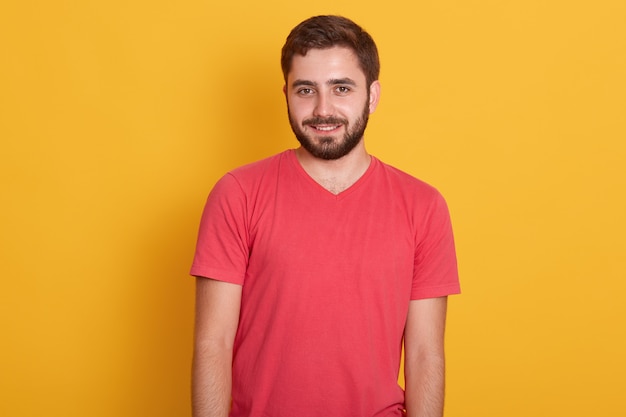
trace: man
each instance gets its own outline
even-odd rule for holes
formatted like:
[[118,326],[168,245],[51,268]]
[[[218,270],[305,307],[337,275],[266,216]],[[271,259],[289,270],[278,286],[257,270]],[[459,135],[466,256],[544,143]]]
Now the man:
[[[336,16],[314,16],[293,29],[281,52],[289,120],[300,147],[231,171],[215,185],[205,207],[191,274],[197,277],[195,348],[193,370],[193,416],[307,417],[442,416],[444,388],[444,332],[447,295],[459,292],[453,239],[446,203],[435,189],[367,154],[363,137],[369,115],[376,110],[380,95],[378,54],[372,38],[351,20]],[[405,348],[406,395],[397,383],[403,340]]]

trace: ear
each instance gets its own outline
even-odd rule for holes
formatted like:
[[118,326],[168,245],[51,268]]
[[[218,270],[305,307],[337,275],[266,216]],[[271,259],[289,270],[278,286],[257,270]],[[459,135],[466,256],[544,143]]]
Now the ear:
[[376,109],[380,99],[381,89],[380,82],[377,80],[370,85],[369,92],[369,113],[372,114]]
[[287,93],[287,86],[286,84],[284,85],[282,91],[283,89],[283,93],[286,97]]

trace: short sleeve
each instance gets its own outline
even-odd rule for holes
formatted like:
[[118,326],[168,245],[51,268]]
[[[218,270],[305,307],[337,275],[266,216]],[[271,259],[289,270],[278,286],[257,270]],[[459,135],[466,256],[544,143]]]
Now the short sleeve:
[[428,205],[420,223],[416,236],[416,246],[413,281],[411,299],[433,298],[460,293],[460,288],[455,247],[450,217],[447,205],[440,193],[436,192]]
[[246,201],[245,194],[235,177],[231,174],[227,174],[219,180],[210,193],[204,208],[200,224],[195,254],[191,269],[191,275],[219,280],[242,285],[247,267],[249,255],[249,235],[247,230]]

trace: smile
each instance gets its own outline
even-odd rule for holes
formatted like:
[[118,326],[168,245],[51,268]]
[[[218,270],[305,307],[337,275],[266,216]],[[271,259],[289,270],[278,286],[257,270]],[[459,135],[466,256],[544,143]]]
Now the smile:
[[321,131],[331,131],[336,129],[340,127],[342,125],[334,125],[330,126],[311,126],[315,129]]

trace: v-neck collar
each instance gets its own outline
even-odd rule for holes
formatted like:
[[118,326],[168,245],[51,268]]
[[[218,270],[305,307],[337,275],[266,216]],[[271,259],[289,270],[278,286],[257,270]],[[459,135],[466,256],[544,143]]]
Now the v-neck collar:
[[378,159],[370,155],[370,164],[366,170],[351,186],[339,193],[335,194],[325,188],[309,175],[299,162],[294,148],[290,150],[288,152],[288,158],[300,175],[306,182],[310,184],[313,189],[317,190],[318,194],[322,195],[326,198],[334,199],[338,201],[344,199],[362,186],[371,175],[375,168],[379,163]]

